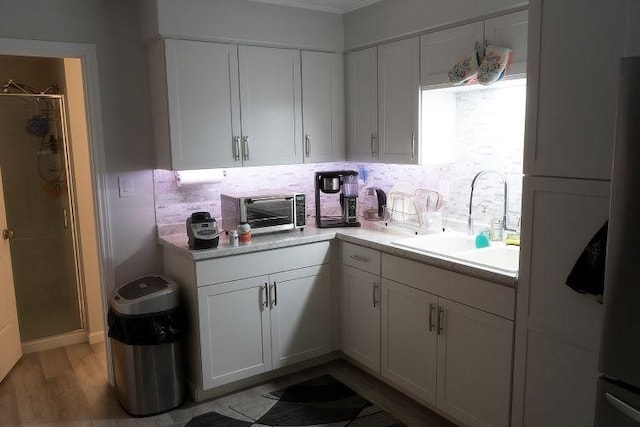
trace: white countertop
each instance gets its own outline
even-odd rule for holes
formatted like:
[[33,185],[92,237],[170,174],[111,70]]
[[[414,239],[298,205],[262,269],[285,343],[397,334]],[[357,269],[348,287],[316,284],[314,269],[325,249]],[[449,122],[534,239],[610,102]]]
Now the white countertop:
[[460,262],[443,256],[436,256],[394,245],[390,242],[409,236],[409,234],[391,231],[374,223],[366,223],[361,227],[349,227],[320,229],[313,226],[308,226],[302,231],[293,231],[253,235],[251,243],[231,246],[227,235],[221,235],[218,247],[213,249],[194,250],[188,249],[188,239],[186,234],[172,234],[159,237],[159,243],[165,248],[196,261],[274,249],[323,241],[331,240],[335,238],[348,242],[368,247],[382,252],[489,281],[499,284],[515,287],[517,283],[517,276]]

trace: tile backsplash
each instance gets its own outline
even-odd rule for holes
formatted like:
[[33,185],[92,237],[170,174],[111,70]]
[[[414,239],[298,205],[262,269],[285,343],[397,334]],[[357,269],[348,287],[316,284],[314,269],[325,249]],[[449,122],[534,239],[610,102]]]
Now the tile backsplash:
[[[365,170],[367,175],[366,183],[360,180],[360,187],[369,186],[381,187],[387,193],[395,183],[405,182],[417,188],[440,191],[448,205],[445,226],[465,230],[468,213],[470,185],[475,174],[482,170],[495,170],[506,177],[509,185],[509,226],[519,226],[521,204],[524,121],[524,87],[461,92],[456,95],[456,112],[455,163],[423,166],[353,162],[318,163],[312,164],[235,168],[224,169],[224,177],[220,183],[176,186],[174,171],[154,170],[156,220],[159,234],[184,233],[186,218],[194,211],[207,211],[220,221],[220,193],[253,192],[258,195],[271,193],[275,190],[304,192],[307,196],[307,215],[315,216],[314,185],[314,174],[318,171],[347,170]],[[478,181],[474,196],[474,215],[476,224],[487,223],[493,215],[502,215],[503,185],[499,176],[490,174]]]

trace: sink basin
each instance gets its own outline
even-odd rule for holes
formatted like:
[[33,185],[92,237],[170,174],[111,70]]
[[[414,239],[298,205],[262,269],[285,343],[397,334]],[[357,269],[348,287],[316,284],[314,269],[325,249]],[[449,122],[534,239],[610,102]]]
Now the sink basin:
[[518,273],[519,264],[519,247],[513,246],[506,246],[502,243],[496,243],[492,242],[492,246],[478,249],[475,246],[475,236],[470,236],[464,233],[454,232],[440,233],[406,238],[393,241],[392,244],[405,248],[438,256],[442,256],[483,268],[487,268],[510,274]]
[[508,273],[517,273],[519,266],[519,247],[511,246],[495,246],[484,248],[455,253],[452,257],[480,266],[486,267]]
[[451,232],[442,233],[420,236],[406,238],[391,242],[392,244],[419,251],[442,255],[449,255],[464,251],[475,250],[475,237],[463,233]]

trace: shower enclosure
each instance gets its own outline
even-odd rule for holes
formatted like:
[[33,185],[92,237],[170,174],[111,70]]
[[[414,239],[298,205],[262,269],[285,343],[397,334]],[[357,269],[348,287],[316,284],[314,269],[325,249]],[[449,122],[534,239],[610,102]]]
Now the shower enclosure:
[[2,94],[0,96],[0,166],[2,173],[8,230],[3,237],[10,239],[11,256],[21,339],[23,342],[47,338],[81,330],[85,327],[84,300],[80,283],[78,248],[75,228],[73,194],[71,187],[66,119],[63,95],[29,94]]

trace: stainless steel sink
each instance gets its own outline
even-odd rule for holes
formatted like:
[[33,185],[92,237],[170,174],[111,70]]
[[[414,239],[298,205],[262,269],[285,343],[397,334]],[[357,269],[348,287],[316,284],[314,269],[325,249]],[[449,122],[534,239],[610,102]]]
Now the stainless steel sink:
[[513,246],[507,246],[501,242],[492,242],[491,246],[479,249],[475,247],[475,236],[471,236],[464,233],[454,232],[444,232],[435,234],[419,236],[401,239],[392,242],[392,244],[405,248],[437,256],[441,256],[482,268],[486,268],[509,274],[517,274],[519,266],[519,247]]

